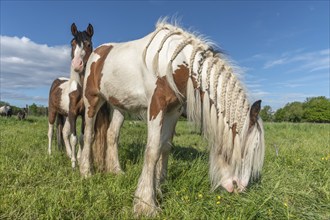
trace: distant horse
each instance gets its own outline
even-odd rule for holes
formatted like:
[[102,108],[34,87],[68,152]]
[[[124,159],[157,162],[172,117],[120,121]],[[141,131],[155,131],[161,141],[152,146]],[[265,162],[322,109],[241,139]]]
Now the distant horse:
[[156,190],[167,175],[168,158],[175,128],[178,119],[182,112],[182,107],[186,106],[187,118],[202,127],[203,134],[207,138],[210,150],[209,163],[209,173],[213,190],[221,186],[231,193],[237,186],[237,191],[243,191],[251,180],[259,178],[264,158],[264,134],[262,121],[258,116],[260,109],[260,100],[250,105],[245,89],[238,78],[237,71],[223,53],[214,49],[213,45],[200,37],[188,32],[177,26],[169,24],[165,21],[159,21],[156,26],[156,30],[143,38],[134,41],[123,43],[110,43],[104,44],[95,49],[88,60],[84,82],[85,126],[84,147],[81,158],[80,173],[86,177],[92,174],[91,158],[93,135],[96,115],[101,105],[106,102],[110,103],[114,109],[112,119],[107,134],[108,139],[107,158],[111,158],[111,165],[113,170],[120,170],[116,140],[124,118],[123,111],[136,112],[147,110],[148,138],[144,158],[143,169],[135,192],[134,211],[136,215],[155,216],[159,209],[156,200]]
[[24,120],[26,118],[27,112],[26,108],[21,109],[23,110],[19,110],[19,113],[18,111],[17,116],[18,120]]
[[[59,78],[53,81],[49,94],[49,104],[48,119],[49,123],[48,136],[49,143],[48,144],[48,153],[51,154],[51,149],[53,130],[54,123],[57,115],[58,119],[58,141],[60,141],[59,135],[63,127],[63,132],[62,132],[67,154],[71,159],[72,163],[72,167],[75,167],[76,163],[75,147],[77,143],[76,130],[76,121],[78,116],[84,114],[84,108],[82,99],[82,84],[84,76],[86,63],[93,49],[92,42],[92,37],[94,32],[93,27],[90,23],[86,30],[82,32],[78,31],[74,22],[71,26],[71,32],[74,38],[71,41],[71,68],[70,79],[64,78]],[[84,122],[82,124],[83,127]]]
[[12,115],[12,110],[10,106],[6,105],[5,105],[1,107],[0,108],[0,115],[2,116],[11,117]]

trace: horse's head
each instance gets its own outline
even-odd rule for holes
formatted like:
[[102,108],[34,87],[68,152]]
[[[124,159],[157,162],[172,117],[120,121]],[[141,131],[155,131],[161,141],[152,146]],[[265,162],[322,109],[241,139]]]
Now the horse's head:
[[235,186],[237,186],[238,191],[242,191],[246,188],[250,181],[256,180],[259,178],[263,164],[264,156],[264,134],[262,121],[258,115],[260,111],[261,105],[261,100],[254,102],[249,111],[247,119],[245,122],[242,140],[241,151],[237,151],[238,155],[234,156],[235,152],[233,154],[232,158],[239,158],[240,163],[236,163],[235,169],[233,171],[233,167],[226,165],[226,163],[222,164],[224,168],[222,172],[223,177],[221,185],[229,192],[235,191]]
[[89,24],[86,30],[82,32],[77,30],[75,23],[74,22],[71,26],[71,31],[74,38],[73,38],[71,42],[71,46],[72,50],[71,49],[72,68],[73,68],[75,72],[82,73],[84,69],[89,57],[92,52],[93,48],[92,43],[92,37],[94,32],[93,29],[93,25]]

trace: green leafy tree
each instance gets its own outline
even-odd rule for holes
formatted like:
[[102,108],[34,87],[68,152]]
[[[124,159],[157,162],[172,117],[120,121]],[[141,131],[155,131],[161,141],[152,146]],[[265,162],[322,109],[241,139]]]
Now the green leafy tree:
[[263,107],[259,114],[260,116],[263,120],[263,121],[270,122],[268,121],[273,121],[273,113],[272,108],[268,105],[267,105]]
[[322,122],[329,123],[330,121],[330,100],[323,96],[319,96],[321,97],[317,97],[307,98],[304,104],[304,112],[303,117],[306,121],[311,122]]
[[38,107],[34,102],[33,104],[29,106],[29,114],[32,115],[37,116],[38,114]]

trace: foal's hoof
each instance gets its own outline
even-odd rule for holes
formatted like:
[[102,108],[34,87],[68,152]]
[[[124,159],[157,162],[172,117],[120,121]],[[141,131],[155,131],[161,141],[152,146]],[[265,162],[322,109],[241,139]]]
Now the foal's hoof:
[[72,162],[72,169],[75,169],[76,167],[76,162]]
[[87,178],[91,177],[92,175],[91,169],[89,167],[81,166],[80,167],[80,173],[82,177]]
[[150,218],[155,218],[161,210],[161,209],[154,204],[150,204],[146,202],[141,200],[142,199],[135,199],[134,202],[134,216],[137,217],[144,216]]

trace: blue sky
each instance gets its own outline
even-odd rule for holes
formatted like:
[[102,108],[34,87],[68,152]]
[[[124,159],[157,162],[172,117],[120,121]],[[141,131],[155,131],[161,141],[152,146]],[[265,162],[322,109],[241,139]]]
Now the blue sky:
[[79,30],[84,30],[90,22],[94,27],[94,34],[93,41],[94,47],[107,42],[121,42],[141,38],[154,30],[155,24],[160,17],[169,16],[176,16],[180,21],[181,26],[189,30],[197,31],[218,44],[244,71],[243,80],[250,92],[252,99],[263,99],[263,105],[270,105],[274,111],[289,102],[298,101],[304,101],[307,97],[318,96],[325,96],[329,98],[329,51],[329,1],[1,1],[1,100],[20,107],[26,104],[48,105],[48,94],[51,83],[58,76],[69,76],[70,61],[69,45],[72,38],[70,30],[71,23],[75,22]]

